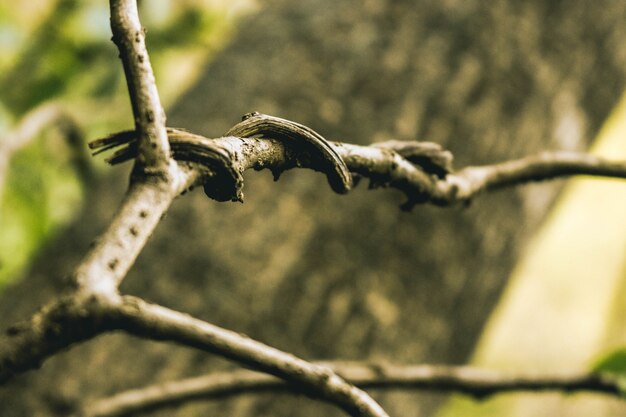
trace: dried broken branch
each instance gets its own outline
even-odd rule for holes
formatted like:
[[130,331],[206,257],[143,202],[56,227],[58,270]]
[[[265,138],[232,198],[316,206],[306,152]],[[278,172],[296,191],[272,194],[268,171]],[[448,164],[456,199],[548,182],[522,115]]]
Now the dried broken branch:
[[[530,374],[521,374],[460,366],[422,365],[399,365],[352,362],[321,362],[320,365],[328,366],[347,380],[363,389],[412,389],[459,392],[480,399],[489,396],[507,392],[528,391],[594,392],[612,395],[621,395],[617,378],[590,373]],[[152,410],[198,400],[220,399],[243,394],[273,392],[300,392],[297,388],[269,375],[247,370],[216,373],[164,383],[127,391],[86,404],[81,411],[85,417],[110,417],[128,415],[141,411]]]

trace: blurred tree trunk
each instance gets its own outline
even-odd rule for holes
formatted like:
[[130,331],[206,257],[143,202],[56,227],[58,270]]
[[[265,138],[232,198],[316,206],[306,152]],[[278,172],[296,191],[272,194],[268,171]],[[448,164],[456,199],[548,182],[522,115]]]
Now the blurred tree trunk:
[[[202,78],[169,114],[169,125],[184,127],[208,136],[218,136],[248,111],[256,110],[305,123],[331,139],[363,144],[388,139],[437,141],[454,152],[457,166],[494,162],[547,149],[584,150],[623,89],[626,72],[626,1],[517,1],[309,0],[298,1],[274,0],[243,21],[232,43],[207,67]],[[122,289],[246,334],[307,359],[364,359],[410,362],[464,363],[518,256],[552,202],[559,184],[530,186],[479,197],[469,208],[418,207],[410,214],[397,209],[403,198],[393,191],[367,191],[363,184],[347,196],[333,195],[322,175],[294,170],[274,184],[267,172],[246,175],[246,204],[215,203],[196,191],[176,203],[131,272]],[[191,349],[108,334],[47,361],[40,370],[20,377],[0,391],[2,416],[30,416],[52,409],[64,416],[67,404],[81,397],[96,397],[132,387],[232,366]],[[58,293],[62,280],[112,214],[126,185],[127,171],[118,168],[92,191],[81,216],[41,253],[24,280],[4,292],[0,300],[0,322],[3,327]],[[299,397],[266,395],[209,403],[197,403],[153,415],[323,415],[331,410]],[[392,416],[426,416],[438,402],[437,396],[409,394],[375,395]]]

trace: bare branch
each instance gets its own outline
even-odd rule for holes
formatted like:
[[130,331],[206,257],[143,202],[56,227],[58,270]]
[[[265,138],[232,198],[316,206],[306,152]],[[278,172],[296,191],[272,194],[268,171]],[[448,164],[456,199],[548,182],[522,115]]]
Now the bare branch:
[[0,385],[18,374],[33,369],[39,368],[44,360],[58,352],[78,342],[87,340],[104,331],[106,325],[102,318],[105,304],[116,302],[118,296],[105,297],[95,294],[85,297],[65,296],[43,308],[29,320],[11,326],[0,339]]
[[[254,134],[261,133],[265,138],[246,138],[230,136],[210,139],[179,129],[167,128],[174,158],[183,161],[195,162],[207,167],[214,173],[205,183],[205,191],[209,197],[222,201],[229,200],[242,200],[243,178],[241,174],[246,169],[270,169],[276,178],[285,170],[297,167],[306,167],[323,172],[331,178],[337,177],[336,155],[343,160],[349,171],[371,180],[369,188],[386,187],[397,188],[405,193],[408,199],[402,208],[411,209],[415,204],[428,203],[444,206],[467,202],[484,190],[492,190],[533,181],[540,181],[574,175],[588,175],[618,178],[626,178],[626,162],[615,162],[583,153],[550,152],[498,164],[465,168],[455,172],[451,170],[451,154],[436,145],[422,142],[408,142],[391,141],[370,146],[362,146],[339,142],[323,142],[333,149],[325,159],[321,158],[319,150],[300,146],[296,140],[284,140],[284,126],[265,126],[263,131],[244,132]],[[91,149],[97,149],[96,153],[116,147],[120,148],[107,160],[114,164],[133,158],[137,152],[134,132],[126,131],[90,143]]]
[[[24,326],[21,338],[14,337],[20,332],[8,332],[14,336],[7,341],[5,352],[0,351],[0,373],[4,367],[7,373],[7,379],[15,373],[31,368],[59,350],[104,331],[112,326],[149,338],[172,340],[216,353],[257,369],[272,373],[307,391],[312,395],[333,403],[355,416],[381,417],[386,415],[382,408],[365,393],[344,381],[327,368],[311,365],[304,361],[236,334],[164,308],[147,304],[132,298],[126,298],[123,305],[108,312],[84,310],[86,319],[103,316],[108,317],[98,329],[81,323],[76,324],[71,315],[67,316],[55,304],[47,309],[55,312],[53,321],[49,312],[40,313]],[[107,230],[95,244],[72,275],[72,279],[79,291],[65,303],[69,305],[82,304],[84,300],[95,295],[112,300],[117,299],[117,287],[134,261],[163,214],[176,196],[189,187],[198,177],[200,171],[182,166],[180,179],[171,181],[162,181],[159,177],[142,176],[141,181],[133,181],[124,202]],[[62,336],[54,343],[48,343],[44,337],[49,327]],[[40,323],[44,323],[44,330],[37,330]],[[260,145],[259,149],[274,150]],[[91,330],[85,335],[81,332]],[[22,348],[28,352],[20,353]]]
[[[575,392],[582,391],[621,395],[616,378],[588,373],[552,374],[515,374],[462,366],[422,365],[398,365],[349,362],[327,362],[318,364],[330,367],[347,380],[364,389],[381,389],[430,390],[465,393],[479,399],[496,394],[518,391],[548,391]],[[242,394],[269,392],[299,392],[295,388],[274,377],[248,370],[217,373],[154,385],[139,389],[131,390],[92,402],[84,407],[83,414],[90,417],[109,417],[126,415],[136,412],[171,406],[195,400],[222,399]]]
[[148,303],[133,297],[121,297],[116,293],[96,282],[91,290],[79,291],[47,306],[29,320],[9,328],[0,340],[0,383],[4,383],[19,373],[39,367],[43,360],[72,345],[89,339],[99,334],[114,330],[123,330],[131,334],[151,339],[172,341],[221,355],[244,365],[275,375],[310,395],[332,403],[354,416],[375,417],[387,417],[386,413],[369,395],[343,380],[328,367],[312,364],[231,331],[226,330],[181,313]]
[[469,199],[483,190],[492,190],[532,182],[548,180],[560,177],[576,175],[584,175],[613,178],[626,178],[626,161],[611,161],[588,154],[572,152],[556,151],[558,152],[545,152],[537,155],[493,165],[466,168],[455,174],[461,181],[455,181],[459,184],[464,180],[465,186],[459,186],[457,199]]
[[316,397],[336,405],[354,416],[382,417],[388,414],[367,394],[344,380],[326,366],[315,365],[239,334],[160,306],[149,304],[139,299],[126,296],[112,314],[118,328],[131,334],[158,340],[167,340],[215,353],[244,365],[276,376],[311,396]]
[[47,102],[36,107],[23,116],[18,125],[0,139],[0,196],[2,195],[3,187],[6,181],[6,175],[10,161],[15,153],[29,144],[43,130],[52,126],[60,131],[72,153],[73,163],[84,179],[91,180],[93,174],[84,149],[83,135],[80,128],[71,115],[66,112],[60,104],[52,102]]
[[[201,180],[208,196],[220,201],[243,199],[243,170],[270,168],[277,179],[282,171],[296,167],[307,167],[326,173],[333,190],[346,193],[352,185],[352,172],[370,178],[372,186],[390,186],[405,192],[409,200],[405,209],[422,202],[444,205],[467,201],[481,191],[566,175],[585,174],[626,178],[626,163],[610,162],[586,155],[554,153],[484,167],[469,167],[455,173],[451,169],[452,154],[433,144],[388,142],[368,147],[328,141],[308,127],[286,120],[259,114],[249,114],[222,138],[212,140],[178,129],[166,129],[163,111],[145,44],[145,32],[139,21],[136,0],[111,0],[111,26],[124,68],[135,121],[135,130],[93,142],[91,147],[102,150],[121,147],[110,160],[114,163],[138,157],[129,191],[112,222],[71,275],[74,291],[44,308],[27,322],[9,328],[0,341],[0,384],[17,374],[36,367],[48,357],[63,349],[107,331],[120,330],[150,339],[171,341],[220,355],[241,364],[283,379],[281,384],[271,377],[244,371],[211,380],[196,380],[192,383],[152,389],[134,396],[136,407],[156,406],[155,391],[166,392],[170,403],[201,395],[227,395],[248,390],[288,388],[334,404],[354,416],[386,417],[385,411],[366,393],[340,377],[329,365],[310,363],[246,337],[178,312],[131,297],[120,297],[117,288],[175,197]],[[618,390],[615,381],[593,375],[572,375],[565,377],[511,377],[459,368],[367,366],[335,363],[338,372],[368,387],[402,387],[457,390],[480,396],[508,390],[530,389],[593,390],[615,394]],[[128,395],[95,404],[89,413],[112,412],[133,406]],[[170,144],[174,155],[180,164],[170,160]]]
[[73,344],[90,338],[106,330],[106,322],[103,318],[106,305],[117,302],[117,287],[130,268],[164,213],[168,209],[175,197],[194,183],[198,175],[195,170],[181,168],[179,177],[167,183],[154,178],[151,182],[134,182],[119,210],[107,229],[91,248],[71,276],[77,291],[45,307],[29,320],[9,328],[0,340],[0,384],[19,373],[38,367],[44,359]]
[[[133,145],[137,160],[129,191],[114,219],[72,274],[71,281],[76,287],[74,293],[44,309],[25,324],[8,330],[0,355],[0,382],[6,381],[14,375],[36,366],[55,352],[100,333],[116,328],[149,338],[170,340],[216,353],[244,364],[280,377],[315,396],[337,405],[354,416],[373,417],[387,417],[386,413],[369,395],[343,380],[328,368],[312,364],[234,333],[171,310],[148,304],[133,297],[119,298],[118,287],[161,218],[175,197],[195,183],[201,173],[208,184],[216,172],[191,168],[185,162],[181,167],[169,158],[170,148],[165,126],[165,115],[161,105],[145,45],[144,31],[139,22],[136,2],[128,0],[111,0],[111,25],[114,41],[119,49],[125,72],[135,119],[136,140]],[[199,152],[220,162],[237,181],[242,176],[233,170],[226,153],[210,147]],[[97,303],[98,308],[92,308],[91,300],[104,300]],[[343,174],[350,179],[345,165]],[[319,144],[327,146],[321,138]]]
[[195,183],[198,177],[198,172],[181,166],[177,176],[166,182],[156,178],[147,177],[142,181],[133,181],[120,207],[106,230],[94,243],[74,272],[71,277],[73,284],[85,291],[112,294],[117,292],[117,287],[127,273],[161,219],[175,198]]
[[158,174],[166,173],[168,169],[170,149],[165,128],[166,116],[161,104],[148,54],[145,43],[145,30],[140,24],[136,0],[110,0],[112,39],[119,50],[126,77],[135,123],[135,128],[139,133],[139,161],[147,172]]

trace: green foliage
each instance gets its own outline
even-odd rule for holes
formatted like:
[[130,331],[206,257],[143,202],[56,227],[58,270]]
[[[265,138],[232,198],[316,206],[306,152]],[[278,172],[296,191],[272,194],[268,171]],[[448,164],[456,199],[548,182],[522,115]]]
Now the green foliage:
[[594,372],[617,374],[622,374],[626,376],[626,348],[621,348],[601,358],[592,368]]
[[0,212],[0,229],[2,233],[0,241],[0,287],[4,284],[21,269],[33,253],[45,240],[56,227],[68,221],[74,213],[74,208],[79,206],[81,195],[81,182],[71,164],[63,146],[53,150],[43,143],[53,135],[43,135],[34,144],[15,155],[10,166]]
[[[17,116],[24,113],[38,104],[49,99],[79,94],[83,97],[94,97],[105,98],[125,92],[118,85],[123,82],[121,65],[117,65],[117,50],[110,41],[109,12],[106,2],[66,0],[59,0],[43,22],[24,42],[23,50],[15,54],[15,62],[6,66],[4,73],[0,75],[0,88],[3,92],[2,103]],[[149,29],[148,43],[153,61],[158,61],[159,56],[173,50],[207,43],[222,16],[213,10],[192,4],[185,6],[171,7],[172,11],[168,17],[154,25],[149,21],[144,23]],[[98,74],[98,78],[107,82],[94,84],[94,71]]]
[[617,382],[622,396],[626,396],[626,348],[622,348],[608,354],[600,359],[592,368],[594,372],[600,373],[609,374],[617,378]]
[[[54,101],[61,104],[78,122],[87,140],[130,127],[132,119],[122,67],[118,59],[118,51],[110,40],[109,3],[98,0],[41,0],[17,4],[5,4],[0,1],[0,138],[16,124],[25,113],[45,102]],[[25,148],[13,156],[0,199],[0,287],[18,274],[41,245],[62,225],[66,223],[80,206],[84,178],[72,167],[70,151],[54,128],[49,128]],[[227,28],[224,17],[226,9],[217,9],[200,0],[184,1],[160,0],[140,3],[142,22],[148,29],[147,42],[165,105],[178,97],[195,73],[184,70],[185,58],[191,55],[193,67],[205,62],[197,57],[208,55]]]

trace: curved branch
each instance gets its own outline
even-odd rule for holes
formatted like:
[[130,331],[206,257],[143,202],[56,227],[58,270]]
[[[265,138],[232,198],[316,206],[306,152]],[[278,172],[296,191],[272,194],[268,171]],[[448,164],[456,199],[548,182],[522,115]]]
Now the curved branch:
[[[546,391],[577,392],[582,391],[602,393],[616,396],[621,395],[617,379],[612,377],[588,373],[552,374],[517,374],[460,366],[422,365],[398,365],[343,362],[327,362],[322,364],[330,367],[347,380],[362,388],[452,391],[469,395],[480,399],[497,394],[518,391]],[[82,411],[86,417],[109,417],[126,415],[137,412],[175,405],[196,400],[221,399],[242,394],[266,392],[298,392],[298,390],[274,377],[247,370],[217,373],[154,385],[127,391],[87,404]]]
[[298,390],[320,399],[336,405],[353,416],[374,417],[387,417],[385,411],[366,393],[343,379],[326,366],[313,364],[236,333],[161,306],[149,304],[138,298],[96,291],[88,293],[78,293],[65,297],[43,309],[29,320],[9,328],[0,341],[0,383],[6,382],[17,374],[39,367],[43,360],[72,345],[109,331],[122,330],[134,335],[155,340],[166,340],[214,353],[255,369],[275,375]]
[[248,338],[235,332],[229,331],[181,313],[156,305],[149,304],[134,297],[125,296],[122,303],[113,307],[110,316],[115,322],[114,326],[131,334],[157,340],[168,340],[214,353],[260,371],[274,375],[309,395],[336,405],[353,416],[386,417],[385,411],[366,393],[347,382],[332,371],[329,367],[313,364]]
[[71,275],[70,281],[77,290],[46,306],[29,320],[11,327],[0,338],[0,384],[25,371],[39,367],[44,360],[71,345],[88,339],[107,330],[107,321],[103,319],[104,305],[118,302],[117,287],[133,263],[165,212],[176,196],[194,184],[198,176],[198,171],[182,167],[174,181],[166,182],[155,179],[150,182],[133,182],[120,208],[104,233],[95,242]]
[[104,305],[119,301],[117,296],[107,296],[96,294],[92,294],[86,297],[65,296],[41,309],[29,320],[18,323],[8,328],[4,335],[0,336],[0,385],[16,375],[32,369],[39,368],[44,360],[76,343],[87,340],[105,331],[107,326],[102,313],[105,309]]
[[119,50],[127,82],[135,123],[135,128],[139,133],[139,161],[147,172],[158,174],[164,174],[168,171],[170,150],[165,127],[166,116],[161,104],[148,54],[145,43],[145,30],[140,24],[136,0],[110,0],[112,39]]

